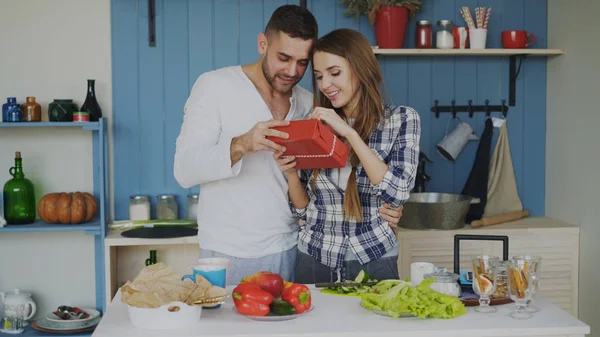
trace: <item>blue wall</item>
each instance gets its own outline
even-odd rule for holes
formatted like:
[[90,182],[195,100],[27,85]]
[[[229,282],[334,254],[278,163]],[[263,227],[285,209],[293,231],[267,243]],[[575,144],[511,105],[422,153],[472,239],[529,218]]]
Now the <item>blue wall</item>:
[[[185,198],[188,193],[198,191],[198,187],[187,190],[181,188],[173,178],[173,159],[176,139],[183,117],[183,108],[190,89],[197,77],[204,72],[229,65],[250,63],[257,59],[256,38],[265,25],[274,9],[283,4],[300,2],[280,0],[156,0],[156,25],[157,45],[153,49],[148,46],[147,0],[111,0],[112,17],[114,170],[115,219],[128,219],[128,196],[134,194],[156,195],[162,193],[178,194],[181,217],[185,215]],[[508,100],[508,57],[421,57],[379,56],[390,96],[394,103],[412,106],[421,114],[423,128],[422,149],[434,162],[427,167],[432,178],[427,187],[429,191],[460,192],[469,173],[478,143],[472,141],[454,164],[447,162],[435,151],[434,146],[444,135],[449,114],[442,114],[438,120],[430,110],[434,100],[446,105],[454,98],[461,105],[472,99],[475,105],[489,99],[491,104],[500,104],[502,99]],[[546,76],[546,57],[529,57],[523,64],[517,83],[516,106],[510,108],[508,116],[509,137],[519,192],[525,207],[535,215],[544,215]],[[545,0],[425,0],[425,5],[415,18],[432,20],[451,19],[464,27],[464,22],[458,11],[458,6],[468,5],[473,13],[476,6],[492,7],[487,48],[501,48],[500,31],[507,29],[525,29],[538,35],[533,48],[546,48],[547,5]],[[308,0],[308,6],[318,20],[321,35],[340,27],[358,29],[374,43],[374,29],[363,16],[359,22],[343,15],[345,8],[335,0]],[[461,113],[461,119],[470,123],[480,136],[486,116],[478,114],[472,119]],[[405,48],[414,48],[415,20],[411,19]],[[308,71],[300,85],[310,90],[310,77]]]

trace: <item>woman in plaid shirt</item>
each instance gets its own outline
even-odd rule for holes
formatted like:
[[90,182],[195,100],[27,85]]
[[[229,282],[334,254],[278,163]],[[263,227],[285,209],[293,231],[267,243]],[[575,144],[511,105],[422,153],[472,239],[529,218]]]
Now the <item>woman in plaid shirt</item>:
[[421,129],[419,115],[414,109],[404,106],[385,105],[380,89],[383,78],[378,62],[367,39],[359,32],[349,29],[338,29],[322,37],[316,42],[313,57],[313,91],[315,95],[315,108],[309,118],[321,120],[349,146],[350,150],[347,166],[341,169],[294,170],[294,157],[281,158],[281,153],[276,153],[275,157],[281,170],[287,176],[291,209],[304,221],[299,233],[298,254],[295,269],[295,281],[300,283],[335,282],[354,278],[362,268],[371,278],[382,279],[398,278],[398,257],[399,245],[395,232],[387,221],[383,219],[379,208],[386,203],[393,207],[398,207],[406,201],[414,184],[418,159]]

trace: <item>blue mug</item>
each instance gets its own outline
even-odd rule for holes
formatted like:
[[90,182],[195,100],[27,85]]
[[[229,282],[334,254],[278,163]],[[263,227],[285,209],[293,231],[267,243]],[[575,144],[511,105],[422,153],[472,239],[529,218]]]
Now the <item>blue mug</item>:
[[[195,283],[196,275],[200,275],[206,279],[214,286],[225,288],[226,286],[226,266],[220,265],[197,265],[193,267],[193,273],[191,274],[185,275],[182,277],[182,281],[188,279]],[[220,308],[221,304],[213,307],[203,307],[206,309],[213,309]]]

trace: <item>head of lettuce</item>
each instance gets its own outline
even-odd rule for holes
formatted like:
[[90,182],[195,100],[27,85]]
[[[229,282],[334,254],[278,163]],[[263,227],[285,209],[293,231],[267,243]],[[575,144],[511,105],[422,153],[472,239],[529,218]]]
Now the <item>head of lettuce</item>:
[[447,319],[456,317],[466,313],[466,309],[464,305],[458,298],[440,293],[434,290],[429,287],[435,280],[431,278],[423,281],[418,286],[414,287],[408,282],[400,280],[384,280],[375,285],[372,291],[368,293],[361,294],[362,304],[365,308],[388,313],[392,317],[398,317],[408,315],[412,315],[421,318],[440,318]]

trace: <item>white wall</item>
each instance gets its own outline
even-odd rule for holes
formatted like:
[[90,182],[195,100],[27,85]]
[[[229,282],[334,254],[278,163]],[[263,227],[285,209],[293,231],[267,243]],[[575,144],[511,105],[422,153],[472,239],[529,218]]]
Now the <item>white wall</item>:
[[[0,98],[3,104],[8,96],[15,96],[21,104],[27,96],[34,96],[42,106],[43,120],[47,120],[47,105],[55,98],[72,98],[80,107],[85,97],[88,78],[96,79],[96,92],[105,117],[112,116],[112,94],[110,12],[110,0],[1,0],[0,5],[0,39],[2,51],[0,55]],[[0,238],[0,291],[11,291],[15,286],[32,292],[40,315],[44,315],[64,303],[81,306],[95,307],[95,290],[93,238],[82,233],[1,233]],[[1,128],[0,133],[0,187],[10,178],[8,171],[14,162],[14,151],[21,151],[26,177],[34,181],[37,200],[47,193],[59,191],[93,191],[91,133],[80,130],[50,129],[13,129]]]
[[593,242],[600,237],[600,203],[598,196],[600,189],[600,156],[598,147],[600,143],[600,114],[598,102],[600,92],[598,82],[600,78],[600,48],[597,42],[599,29],[593,24],[600,12],[600,0],[548,0],[548,44],[550,48],[564,48],[565,55],[550,59],[548,66],[547,136],[546,207],[547,215],[571,223],[579,225],[581,229],[580,240],[579,312],[580,319],[591,325],[592,336],[600,336],[600,314],[596,314],[600,297],[596,286],[600,276],[598,261],[600,254],[600,245]]

